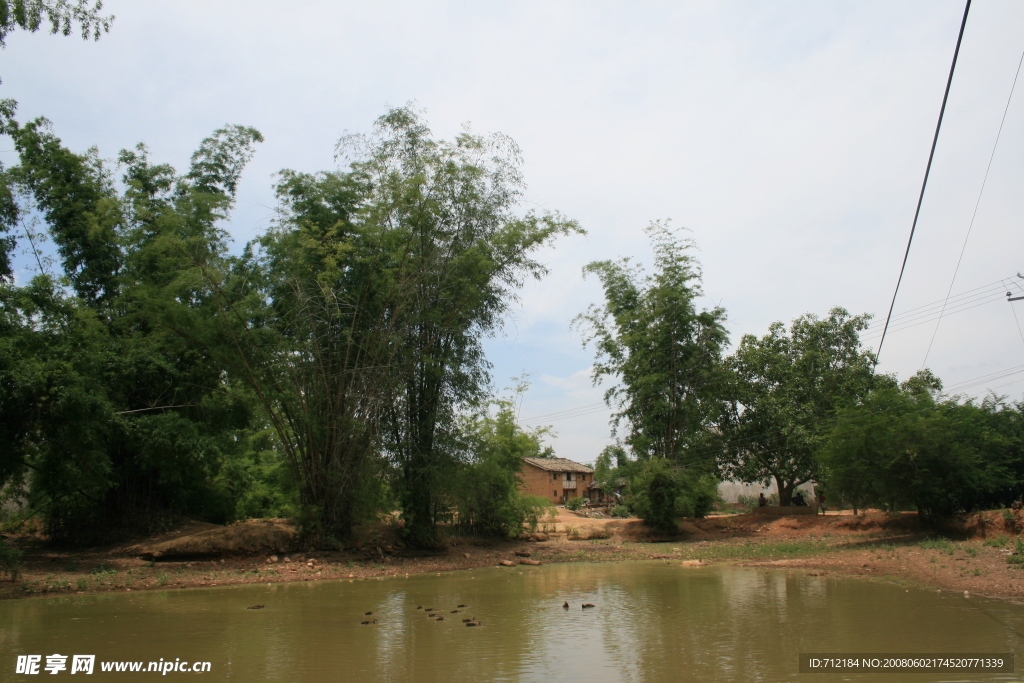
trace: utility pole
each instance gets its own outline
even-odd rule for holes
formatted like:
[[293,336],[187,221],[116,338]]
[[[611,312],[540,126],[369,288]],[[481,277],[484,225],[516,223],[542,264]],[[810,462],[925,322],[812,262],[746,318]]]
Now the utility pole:
[[[1024,295],[1013,297],[1011,295],[1012,293],[1008,291],[1006,294],[1008,302],[1011,302],[1024,299]],[[1018,278],[1024,279],[1024,275],[1018,272],[1017,274]]]

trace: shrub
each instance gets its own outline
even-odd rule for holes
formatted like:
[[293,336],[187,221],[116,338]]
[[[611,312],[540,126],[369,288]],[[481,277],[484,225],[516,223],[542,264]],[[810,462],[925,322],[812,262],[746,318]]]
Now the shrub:
[[634,492],[630,501],[631,506],[647,525],[663,531],[674,530],[679,516],[676,506],[682,487],[679,475],[665,459],[655,458],[645,463],[633,487]]
[[631,516],[631,512],[627,506],[620,504],[614,506],[609,510],[609,514],[613,517],[620,518],[625,518]]
[[633,496],[630,501],[630,506],[649,526],[664,531],[674,530],[679,517],[704,517],[718,499],[717,482],[711,475],[703,475],[675,467],[666,459],[654,458],[644,464],[633,486]]
[[759,500],[757,496],[741,494],[737,496],[737,505],[745,507],[750,510],[759,506]]
[[448,500],[453,503],[459,529],[469,533],[492,536],[517,537],[523,532],[524,524],[534,529],[551,504],[544,498],[523,495],[519,490],[522,457],[542,455],[547,452],[540,441],[544,430],[524,431],[516,423],[511,401],[497,401],[498,413],[493,417],[485,413],[466,420],[461,426],[460,447],[465,449],[466,460],[450,470],[444,484],[448,491]]
[[567,500],[565,504],[565,508],[572,511],[577,511],[583,508],[584,504],[584,499],[581,497],[575,497]]
[[6,541],[0,540],[0,573],[7,573],[11,580],[17,580],[20,576],[20,572],[22,553],[21,551],[9,545]]

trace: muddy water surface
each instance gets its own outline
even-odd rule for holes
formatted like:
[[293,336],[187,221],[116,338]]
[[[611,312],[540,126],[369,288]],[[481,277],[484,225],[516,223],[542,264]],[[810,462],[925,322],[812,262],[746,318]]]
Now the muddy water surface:
[[[896,681],[1023,680],[1024,674],[825,675],[797,673],[800,652],[1015,652],[1018,672],[1024,672],[1024,606],[949,593],[862,580],[745,568],[685,568],[676,563],[620,563],[484,569],[379,580],[297,583],[29,599],[0,603],[0,680],[58,680],[43,671],[39,676],[15,675],[17,655],[81,654],[96,654],[96,674],[83,680],[376,681],[814,681]],[[211,661],[210,674],[101,673],[100,661],[148,661]]]

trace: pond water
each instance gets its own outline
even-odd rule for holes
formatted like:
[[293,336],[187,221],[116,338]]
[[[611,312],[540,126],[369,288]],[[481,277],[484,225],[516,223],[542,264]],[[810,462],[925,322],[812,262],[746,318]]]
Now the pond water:
[[[39,680],[39,676],[15,675],[17,655],[51,655],[96,654],[94,680],[154,680],[155,673],[101,673],[102,661],[210,661],[210,674],[168,672],[168,679],[255,681],[690,681],[893,681],[1022,680],[1019,674],[799,674],[798,655],[803,652],[1015,652],[1017,673],[1024,671],[1024,606],[885,583],[752,568],[685,568],[676,563],[569,564],[507,569],[492,568],[376,580],[316,582],[42,598],[0,602],[0,680]],[[438,621],[416,607],[432,608],[446,620]],[[464,618],[473,618],[481,625],[467,628]]]

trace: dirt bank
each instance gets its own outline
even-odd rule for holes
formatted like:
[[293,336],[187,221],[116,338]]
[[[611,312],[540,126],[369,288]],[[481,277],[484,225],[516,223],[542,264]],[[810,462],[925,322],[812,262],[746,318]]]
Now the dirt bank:
[[725,515],[681,522],[678,535],[654,534],[638,520],[588,517],[561,510],[543,521],[532,541],[498,542],[488,539],[457,538],[443,551],[427,552],[402,546],[392,527],[382,526],[365,532],[362,548],[341,552],[302,552],[296,532],[285,520],[254,520],[225,527],[200,523],[184,524],[173,532],[132,544],[64,552],[50,548],[33,536],[8,539],[26,552],[20,579],[0,581],[0,598],[58,594],[216,586],[244,583],[368,578],[430,572],[466,570],[503,563],[656,560],[679,563],[680,568],[723,563],[796,569],[816,574],[856,575],[925,585],[1007,599],[1024,599],[1024,564],[1009,564],[1022,528],[1021,513],[988,512],[970,516],[947,530],[943,537],[921,527],[914,513],[892,516],[876,512],[770,517],[757,514]]

